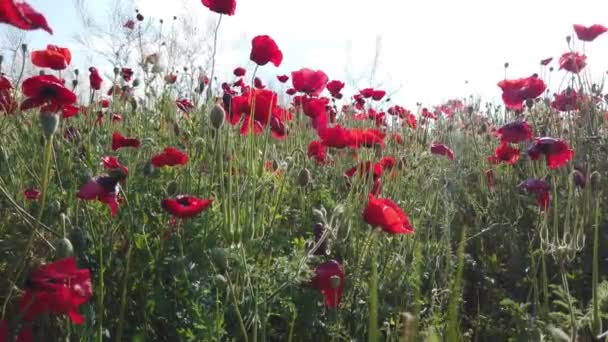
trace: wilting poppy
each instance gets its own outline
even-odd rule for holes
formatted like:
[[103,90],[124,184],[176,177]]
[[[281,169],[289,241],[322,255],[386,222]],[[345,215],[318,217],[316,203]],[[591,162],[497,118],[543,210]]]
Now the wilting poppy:
[[346,83],[337,80],[333,80],[329,82],[328,82],[326,86],[332,97],[339,99],[343,98],[342,97],[341,91],[344,87]]
[[65,119],[76,116],[79,113],[80,109],[80,108],[73,105],[67,105],[62,107],[62,118]]
[[219,14],[223,14],[231,16],[235,14],[236,6],[236,0],[202,0],[202,4],[206,7],[210,9],[210,10]]
[[537,202],[539,206],[542,210],[546,210],[548,208],[550,201],[550,187],[545,181],[537,179],[529,179],[520,183],[517,187],[526,191],[527,192],[536,194],[537,198]]
[[123,67],[120,71],[120,74],[123,79],[127,82],[131,81],[131,79],[134,73],[132,69],[127,67]]
[[0,3],[0,23],[5,23],[23,30],[31,30],[42,29],[51,34],[53,33],[52,29],[49,26],[44,16],[35,10],[28,4],[26,2],[11,0],[2,0]]
[[175,101],[177,107],[183,112],[187,114],[191,112],[194,107],[194,106],[188,99],[184,98],[180,99]]
[[543,94],[546,89],[546,85],[542,79],[540,79],[536,74],[526,78],[508,80],[506,79],[499,82],[498,85],[503,91],[502,98],[506,107],[510,109],[519,110],[523,109],[523,101],[530,99],[534,99]]
[[263,83],[261,79],[259,77],[255,77],[254,80],[254,87],[257,89],[265,89],[266,87]]
[[548,65],[553,59],[553,57],[548,57],[550,58],[542,59],[540,63],[540,64],[544,66]]
[[40,190],[35,188],[26,188],[28,189],[24,189],[23,193],[25,198],[28,200],[38,200],[41,194]]
[[453,151],[446,145],[445,144],[433,143],[431,147],[431,153],[433,154],[447,156],[450,160],[454,160],[455,159]]
[[324,127],[317,129],[317,133],[326,147],[332,147],[339,148],[352,147],[356,146],[356,142],[354,137],[350,130],[339,125],[331,127]]
[[246,69],[242,67],[238,67],[233,70],[233,74],[238,77],[241,77],[245,75],[246,73]]
[[0,112],[4,112],[7,114],[12,114],[17,108],[17,104],[14,98],[12,90],[13,88],[11,83],[4,75],[0,75]]
[[564,140],[548,137],[535,138],[536,139],[533,145],[528,150],[528,154],[532,160],[538,160],[543,153],[545,155],[547,166],[551,169],[556,169],[567,164],[574,156],[574,152]]
[[31,56],[32,63],[36,66],[43,68],[49,68],[55,70],[63,70],[67,68],[70,63],[72,58],[71,53],[69,49],[53,45],[47,45],[46,49],[42,50],[32,51]]
[[281,51],[278,47],[275,41],[270,37],[266,35],[261,35],[253,38],[252,43],[252,49],[250,55],[250,59],[260,66],[266,65],[269,62],[273,63],[277,68],[281,63],[283,59],[283,55]]
[[506,124],[498,129],[497,133],[501,138],[501,142],[518,143],[524,141],[531,140],[533,137],[533,133],[531,128],[527,122],[523,121],[516,121]]
[[115,151],[121,148],[126,147],[132,147],[137,148],[141,145],[139,139],[135,138],[128,138],[123,136],[117,131],[116,130],[113,134],[112,139],[112,150]]
[[188,158],[187,154],[174,147],[166,147],[161,154],[154,155],[151,159],[151,164],[156,167],[171,166],[182,165],[186,165],[188,161]]
[[312,141],[309,145],[307,150],[307,154],[309,158],[313,158],[317,163],[321,164],[325,163],[326,157],[327,156],[326,149],[325,145],[323,145],[322,141]]
[[177,75],[175,74],[167,74],[164,78],[165,82],[169,84],[173,84],[176,83],[177,79]]
[[551,107],[562,112],[566,111],[579,110],[579,97],[577,92],[573,89],[567,88],[560,93],[555,95],[555,99],[551,103]]
[[128,168],[120,163],[116,157],[112,156],[104,156],[101,160],[104,167],[106,169],[111,171],[120,170],[121,174],[118,177],[122,179],[128,175]]
[[[422,108],[422,112],[421,115],[423,118],[435,120],[437,119],[437,115],[434,111],[428,110],[428,108],[424,107],[426,108]],[[423,123],[424,125],[424,121],[423,119]]]
[[296,94],[297,93],[296,89],[292,88],[288,88],[286,91],[286,94],[291,96]]
[[502,163],[510,165],[515,164],[520,158],[520,150],[516,148],[512,147],[506,142],[502,142],[495,150],[494,155],[487,157],[488,161],[493,164],[497,164]]
[[135,21],[131,19],[128,19],[123,25],[124,28],[129,28],[127,29],[133,30],[135,26]]
[[380,159],[379,164],[382,166],[383,170],[390,170],[396,165],[396,161],[394,157],[390,156],[387,156]]
[[310,96],[319,96],[321,92],[325,89],[328,79],[327,75],[323,71],[319,70],[315,71],[311,69],[305,68],[300,69],[300,70],[292,72],[292,80],[293,88],[300,92],[305,93]]
[[75,103],[77,99],[76,95],[70,90],[64,86],[63,82],[54,76],[50,75],[39,75],[28,78],[24,81],[22,87],[23,94],[27,97],[21,104],[21,110],[26,110],[41,106],[46,105],[45,111],[55,112],[62,106]]
[[111,211],[113,217],[118,214],[119,204],[119,197],[120,187],[119,182],[122,178],[115,175],[111,176],[106,175],[103,175],[89,179],[81,188],[80,187],[77,197],[84,200],[97,200],[108,205]]
[[560,70],[563,69],[573,73],[578,73],[583,70],[586,65],[586,59],[587,57],[576,52],[567,52],[562,55],[559,60]]
[[289,76],[287,75],[277,75],[277,80],[282,83],[284,83],[288,81],[289,80]]
[[587,27],[583,25],[578,24],[574,24],[573,27],[576,34],[579,40],[584,41],[590,42],[596,39],[600,35],[608,31],[608,28],[602,25],[597,24]]
[[368,195],[368,203],[363,212],[363,218],[365,222],[374,227],[379,227],[388,234],[412,234],[414,231],[409,219],[403,210],[395,203],[391,200],[386,198],[377,198],[373,195]]
[[162,208],[170,214],[175,217],[182,218],[189,218],[193,217],[197,215],[208,208],[212,203],[212,199],[206,199],[198,198],[193,196],[185,195],[180,195],[176,197],[164,199],[161,203]]
[[319,289],[324,297],[326,306],[329,308],[337,308],[341,302],[342,294],[345,284],[345,274],[342,265],[338,262],[334,260],[330,260],[317,266],[315,269],[315,274],[312,280],[312,284],[315,288]]
[[87,302],[92,297],[92,287],[89,269],[78,269],[76,261],[74,257],[69,257],[57,261],[53,263],[44,265],[31,273],[28,279],[25,293],[20,302],[19,306],[24,318],[29,321],[34,319],[44,313],[50,313],[60,315],[66,314],[74,324],[82,324],[85,320],[83,316],[78,312],[78,308]]

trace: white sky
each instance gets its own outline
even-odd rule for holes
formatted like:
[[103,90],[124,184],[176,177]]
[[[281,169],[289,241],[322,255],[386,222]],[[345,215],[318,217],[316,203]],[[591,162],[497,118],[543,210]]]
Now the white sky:
[[[360,80],[359,87],[380,86],[389,91],[399,91],[393,97],[394,101],[412,107],[418,101],[431,105],[455,97],[479,95],[491,100],[500,97],[500,91],[496,84],[503,76],[503,63],[509,61],[508,77],[523,77],[539,71],[539,62],[541,58],[554,57],[553,67],[560,55],[567,50],[565,35],[573,34],[572,23],[608,25],[608,2],[603,0],[512,0],[508,1],[482,0],[420,0],[237,0],[236,15],[223,18],[220,30],[220,41],[217,66],[221,76],[228,76],[235,66],[252,67],[249,56],[251,38],[260,34],[267,34],[274,38],[284,53],[284,61],[279,69],[269,64],[263,68],[262,75],[267,83],[277,74],[283,74],[304,67],[324,70],[331,79],[349,80],[348,76]],[[201,27],[208,20],[215,20],[216,15],[203,6],[200,0],[134,0],[144,15],[168,19],[185,11],[201,18]],[[608,70],[608,33],[586,46],[589,68],[598,79]],[[377,37],[381,37],[381,53],[375,77],[370,83],[370,74]],[[556,71],[551,81],[552,91],[558,86],[564,73]],[[49,0],[31,0],[33,5],[40,4]],[[51,23],[64,19],[47,17]]]

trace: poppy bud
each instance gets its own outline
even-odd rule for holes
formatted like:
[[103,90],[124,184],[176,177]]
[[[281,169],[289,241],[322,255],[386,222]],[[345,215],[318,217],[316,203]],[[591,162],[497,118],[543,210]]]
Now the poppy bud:
[[231,108],[232,96],[228,93],[224,93],[222,97],[222,101],[224,105],[224,107],[229,114],[231,113]]
[[44,70],[40,70],[39,73],[39,75],[45,75],[46,74]]
[[534,103],[533,99],[526,99],[525,103],[528,108],[531,109],[533,107]]
[[120,69],[118,67],[114,67],[113,71],[115,75],[118,75],[120,73]]
[[21,49],[24,54],[28,49],[28,45],[24,43],[21,45]]
[[154,166],[149,162],[144,166],[143,171],[144,175],[147,176],[148,176],[152,175],[155,170]]
[[166,192],[167,196],[172,197],[177,194],[178,186],[177,182],[173,181],[172,181],[167,184]]
[[333,289],[337,289],[340,287],[341,283],[341,279],[339,276],[335,275],[334,275],[330,277],[330,287]]
[[54,246],[56,250],[55,254],[57,259],[62,259],[73,255],[74,251],[73,245],[72,244],[70,240],[66,238],[62,238],[55,242],[55,246]]
[[590,178],[591,188],[593,191],[598,192],[601,190],[601,176],[599,172],[597,171],[596,171],[592,173]]
[[43,132],[46,138],[50,138],[56,131],[58,127],[59,123],[59,115],[56,113],[41,112],[39,117]]
[[140,13],[139,12],[136,16],[136,19],[141,22],[142,21],[144,20],[144,16]]
[[157,74],[162,72],[162,67],[158,64],[154,64],[152,68],[151,72]]
[[137,78],[136,77],[133,81],[133,87],[138,87],[140,85],[141,81]]
[[219,129],[222,125],[224,123],[225,117],[225,113],[223,108],[218,104],[215,104],[210,113],[210,120],[212,125],[215,129]]
[[222,273],[226,272],[228,269],[228,262],[225,250],[222,248],[216,247],[211,250],[211,260],[216,268]]
[[304,187],[308,185],[310,183],[311,177],[310,171],[306,168],[303,168],[299,173],[297,179],[297,184],[302,187]]
[[3,55],[0,55],[0,64],[2,64],[4,58]]
[[566,35],[566,40],[568,44],[569,44],[571,40],[571,36],[569,34],[567,37]]
[[225,284],[227,283],[227,279],[222,275],[220,274],[216,274],[218,275],[214,275],[216,276],[214,277],[216,281],[220,284]]
[[72,87],[75,88],[76,88],[78,84],[78,80],[77,79],[73,79],[75,80],[72,80]]
[[584,188],[585,186],[586,181],[584,173],[580,170],[575,170],[573,176],[573,180],[575,185],[581,188]]
[[[315,239],[314,240],[315,244],[317,244],[325,233],[325,226],[324,224],[319,222],[314,225],[313,230],[314,235]],[[315,252],[314,251],[314,255],[324,255],[328,253],[328,239],[326,238],[319,246]]]
[[86,249],[86,240],[83,233],[82,229],[81,229],[77,227],[69,233],[69,241],[74,245],[75,249],[82,252]]
[[504,64],[504,68],[508,68],[509,66],[509,62],[505,62]]

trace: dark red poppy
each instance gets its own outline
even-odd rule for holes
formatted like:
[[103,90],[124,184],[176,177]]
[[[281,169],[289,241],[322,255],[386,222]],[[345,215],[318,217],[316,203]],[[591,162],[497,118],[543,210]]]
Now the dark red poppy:
[[214,200],[209,199],[205,199],[199,198],[193,196],[185,195],[180,195],[174,198],[169,198],[162,200],[161,204],[162,208],[170,214],[175,217],[182,218],[191,218],[199,214],[210,207],[213,201]]
[[188,161],[188,157],[187,154],[174,147],[166,147],[162,153],[155,155],[151,158],[151,162],[153,166],[157,167],[170,166],[182,165],[186,165]]
[[337,308],[341,302],[342,294],[345,284],[345,274],[342,265],[338,262],[334,260],[331,260],[319,265],[315,269],[315,274],[312,279],[312,283],[315,288],[319,289],[324,297],[326,306],[329,308]]
[[395,133],[390,136],[393,137],[397,144],[401,145],[402,143],[403,145],[403,138],[400,133]]
[[550,58],[542,59],[540,63],[540,64],[544,66],[548,65],[553,59],[553,57],[548,57]]
[[418,128],[417,127],[417,120],[416,116],[412,113],[408,111],[406,114],[404,114],[403,120],[403,124],[405,124],[411,128],[414,129]]
[[550,187],[545,181],[537,179],[527,179],[519,184],[518,188],[522,189],[529,193],[534,193],[537,197],[537,202],[539,206],[542,210],[546,210],[548,208],[550,201]]
[[326,147],[343,148],[348,147],[352,147],[356,146],[356,142],[354,137],[351,131],[339,125],[331,127],[322,127],[317,130],[317,133]]
[[359,92],[361,96],[366,99],[371,98],[374,94],[374,89],[372,88],[366,88],[359,91]]
[[140,144],[140,140],[136,138],[128,138],[123,136],[117,131],[116,130],[113,134],[112,139],[112,150],[115,151],[121,148],[126,147],[130,147],[139,148]]
[[523,121],[514,121],[503,126],[498,129],[496,133],[500,137],[502,142],[517,143],[533,139],[533,133],[531,128],[527,122]]
[[104,98],[100,100],[100,106],[103,108],[109,108],[111,103],[109,98]]
[[453,151],[446,145],[445,144],[433,143],[431,147],[431,153],[433,154],[447,156],[450,160],[454,160],[455,159]]
[[280,66],[283,59],[283,55],[281,51],[278,47],[275,41],[270,37],[266,35],[261,35],[253,38],[252,43],[252,49],[250,55],[250,59],[260,66],[266,65],[269,62],[273,63],[276,67]]
[[111,116],[112,123],[113,122],[121,122],[123,119],[122,115],[121,115],[117,113],[113,113]]
[[97,200],[108,205],[111,211],[113,217],[118,214],[119,204],[119,197],[120,187],[119,182],[122,178],[115,175],[111,176],[106,175],[102,175],[90,179],[80,188],[77,197],[83,200]]
[[131,81],[132,77],[134,73],[132,69],[130,68],[124,67],[120,70],[120,74],[123,79],[127,82]]
[[383,90],[374,90],[372,94],[372,99],[376,101],[380,101],[386,94],[387,93]]
[[296,94],[297,93],[296,89],[292,88],[288,88],[286,91],[286,94],[292,96]]
[[233,74],[237,77],[240,77],[245,76],[246,72],[246,69],[242,67],[238,67],[233,70]]
[[45,105],[45,111],[56,112],[62,106],[69,105],[75,103],[77,99],[76,95],[70,90],[64,86],[63,82],[54,76],[50,75],[39,75],[28,78],[24,81],[22,87],[23,94],[28,98],[21,103],[21,110],[26,110]]
[[359,110],[363,110],[366,102],[364,98],[361,94],[354,94],[353,97],[355,109]]
[[337,99],[341,99],[343,95],[342,96],[341,92],[345,85],[345,83],[337,80],[333,80],[329,82],[328,82],[326,86],[328,91],[330,92],[331,96]]
[[327,107],[329,103],[329,99],[324,97],[318,98],[312,98],[305,96],[300,98],[301,100],[302,109],[304,114],[312,119],[312,126],[315,130],[319,129],[323,127],[327,127],[328,122]]
[[103,79],[101,77],[98,71],[95,67],[90,67],[89,70],[90,73],[89,78],[91,89],[96,90],[100,90]]
[[487,158],[490,163],[495,164],[503,163],[505,164],[512,165],[516,163],[520,158],[520,150],[516,148],[512,147],[506,142],[502,142],[495,150],[494,155],[490,156]]
[[380,159],[379,164],[382,166],[383,170],[390,170],[396,165],[396,161],[394,157],[390,156],[387,156]]
[[359,163],[359,164],[345,171],[344,175],[352,178],[356,173],[359,177],[363,177],[367,178],[371,175],[373,178],[373,180],[379,179],[382,175],[383,171],[383,166],[379,163],[373,163],[370,161]]
[[202,4],[206,7],[210,9],[210,10],[219,14],[223,14],[231,16],[235,14],[236,6],[236,0],[202,0]]
[[530,99],[534,99],[543,94],[546,89],[546,85],[543,80],[535,74],[527,78],[524,78],[508,80],[506,79],[499,82],[498,85],[503,91],[502,98],[504,103],[507,108],[515,110],[523,110],[523,101]]
[[0,75],[0,112],[3,112],[7,114],[12,114],[17,108],[17,104],[14,98],[12,90],[13,88],[11,83],[4,75]]
[[165,82],[169,84],[172,84],[176,83],[177,79],[177,75],[175,74],[169,74],[164,77]]
[[62,70],[66,69],[69,65],[72,57],[69,49],[53,45],[47,45],[47,49],[43,50],[32,51],[31,56],[32,63],[36,66],[43,68],[50,68],[54,70]]
[[277,75],[277,80],[282,83],[284,83],[288,81],[289,80],[289,76],[287,75]]
[[187,114],[188,114],[194,109],[194,105],[187,99],[186,98],[182,98],[175,101],[177,107],[183,112]]
[[300,70],[292,72],[292,81],[293,87],[298,91],[306,94],[310,96],[319,96],[321,92],[325,89],[328,81],[328,77],[323,71],[319,70],[315,71],[311,69],[305,68],[300,69]]
[[[422,111],[421,116],[426,119],[429,119],[436,120],[437,118],[436,112],[428,110],[428,108],[424,107],[426,108],[422,108]],[[424,124],[424,119],[423,122]]]
[[74,257],[69,257],[57,261],[53,263],[44,265],[31,273],[28,279],[26,290],[20,302],[20,310],[25,320],[31,321],[42,314],[49,313],[60,315],[66,314],[74,324],[82,324],[85,320],[83,316],[78,312],[78,308],[87,302],[92,296],[92,287],[89,269],[78,269],[76,261]]
[[551,107],[555,109],[563,112],[568,111],[579,110],[579,97],[577,92],[573,89],[567,88],[560,93],[555,95],[555,99],[551,103]]
[[112,156],[104,156],[101,160],[104,167],[106,169],[110,171],[116,170],[120,170],[122,173],[120,177],[123,178],[127,176],[128,174],[128,168],[120,163],[116,157]]
[[38,200],[41,194],[40,190],[35,188],[26,188],[28,189],[24,189],[23,193],[25,198],[28,200]]
[[254,80],[254,87],[257,89],[265,89],[266,87],[263,83],[259,77],[255,77]]
[[551,169],[556,169],[567,164],[574,156],[574,152],[564,140],[548,137],[535,138],[536,139],[533,145],[528,150],[528,154],[532,160],[538,160],[543,153],[545,155],[547,166]]
[[602,25],[597,24],[587,27],[583,25],[578,24],[574,24],[573,27],[576,34],[579,40],[584,41],[590,42],[596,39],[600,35],[608,31],[608,28]]
[[363,217],[364,221],[373,227],[379,227],[388,234],[412,234],[414,231],[409,219],[403,210],[395,203],[391,200],[386,198],[377,198],[373,195],[368,195],[368,203],[363,212]]
[[380,131],[376,129],[352,129],[351,133],[354,138],[355,144],[358,147],[374,147],[375,145],[379,145],[383,148],[385,146],[384,141],[385,133]]
[[80,109],[80,108],[73,105],[67,105],[62,107],[62,118],[65,119],[76,116],[79,113]]
[[135,21],[131,19],[128,19],[123,25],[124,28],[129,28],[127,29],[133,30],[135,26]]
[[31,30],[42,29],[51,34],[53,33],[47,22],[45,17],[41,14],[33,9],[30,5],[24,2],[12,0],[2,0],[0,3],[0,23],[5,23],[23,30]]
[[576,52],[567,52],[562,55],[559,60],[560,70],[565,70],[574,73],[578,73],[583,70],[586,65],[586,61],[587,57]]
[[325,145],[323,145],[322,141],[312,141],[309,145],[307,150],[307,154],[309,158],[313,158],[318,164],[324,164],[326,161],[327,154]]

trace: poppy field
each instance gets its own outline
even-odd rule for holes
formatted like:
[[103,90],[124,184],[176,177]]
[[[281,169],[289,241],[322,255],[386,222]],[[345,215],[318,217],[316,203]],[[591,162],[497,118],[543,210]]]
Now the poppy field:
[[[505,78],[495,82],[503,103],[493,104],[465,97],[406,109],[390,98],[387,90],[364,86],[352,93],[343,82],[310,65],[266,80],[258,72],[279,67],[285,58],[280,43],[262,32],[253,36],[250,52],[226,79],[220,79],[214,62],[209,70],[161,67],[159,53],[141,50],[133,64],[115,65],[110,71],[93,65],[75,72],[70,49],[56,45],[21,47],[21,73],[16,77],[0,76],[0,341],[604,341],[608,336],[608,134],[608,97],[603,88],[604,77],[587,69],[586,46],[605,43],[606,26],[575,24],[560,56],[544,59],[527,75],[511,75],[505,63]],[[53,33],[52,22],[25,1],[0,0],[0,24],[23,30]],[[221,22],[239,14],[236,0],[202,0],[201,5],[218,15],[215,38]],[[123,22],[121,29],[140,38],[146,18],[139,11]],[[6,70],[8,61],[0,61],[0,71]],[[549,76],[562,82],[548,84]],[[23,72],[26,63],[34,72]]]

